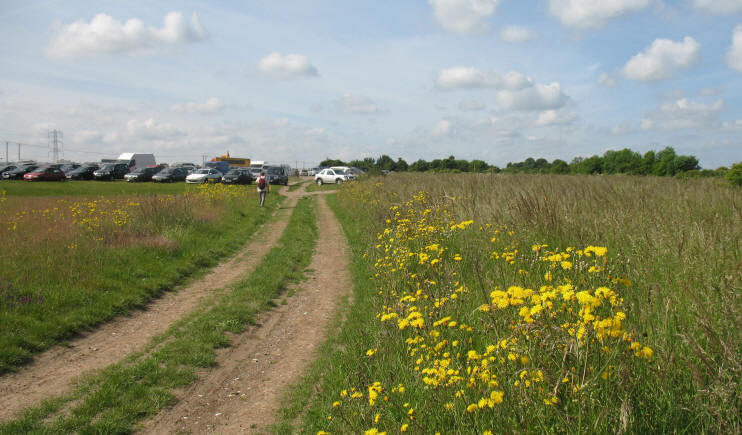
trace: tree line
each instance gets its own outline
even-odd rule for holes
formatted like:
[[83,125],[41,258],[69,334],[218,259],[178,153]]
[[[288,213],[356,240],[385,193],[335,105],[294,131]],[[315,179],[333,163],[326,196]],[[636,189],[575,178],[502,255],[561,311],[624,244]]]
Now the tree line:
[[535,159],[530,157],[521,162],[509,163],[503,168],[476,159],[471,161],[456,158],[452,155],[445,159],[437,159],[430,161],[420,159],[411,164],[399,157],[396,161],[386,154],[376,159],[368,157],[361,160],[344,161],[328,158],[321,162],[319,166],[353,166],[367,171],[434,172],[527,173],[579,174],[617,174],[671,176],[725,176],[729,168],[721,167],[714,170],[700,168],[698,159],[694,156],[678,155],[672,147],[667,147],[660,151],[649,151],[642,155],[627,148],[619,151],[608,150],[602,156],[594,155],[590,157],[576,157],[569,163],[558,158],[550,162],[542,158]]

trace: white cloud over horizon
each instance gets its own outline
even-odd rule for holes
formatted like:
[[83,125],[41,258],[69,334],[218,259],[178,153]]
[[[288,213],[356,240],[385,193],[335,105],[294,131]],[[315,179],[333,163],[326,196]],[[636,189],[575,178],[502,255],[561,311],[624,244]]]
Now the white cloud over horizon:
[[742,0],[693,0],[693,4],[696,9],[700,9],[715,14],[728,14],[738,12],[742,9]]
[[658,130],[672,130],[693,128],[698,129],[709,129],[721,126],[718,116],[724,107],[724,101],[720,99],[707,104],[682,98],[677,100],[664,103],[657,108],[646,114],[641,123],[642,129],[647,130],[651,129]]
[[509,43],[518,44],[527,42],[531,40],[535,37],[534,33],[525,27],[515,25],[511,25],[506,27],[501,31],[500,36],[502,40]]
[[372,101],[366,97],[358,95],[344,94],[341,98],[335,101],[335,105],[339,112],[346,114],[369,115],[373,115],[387,112],[380,108]]
[[180,12],[170,12],[163,18],[163,26],[159,28],[147,26],[140,20],[135,18],[130,19],[123,23],[104,13],[97,14],[89,23],[81,20],[65,26],[59,25],[44,51],[47,57],[55,59],[65,59],[117,53],[151,54],[158,48],[191,42],[201,41],[207,38],[208,34],[199,21],[197,14],[193,13],[190,24]]
[[311,63],[308,56],[300,54],[288,54],[284,55],[279,52],[273,52],[260,60],[258,64],[259,70],[265,75],[278,78],[289,78],[303,76],[314,76],[318,75],[318,71]]
[[652,0],[602,0],[598,1],[592,0],[549,0],[549,13],[558,18],[563,25],[580,29],[596,29],[604,26],[606,22],[617,17],[641,10],[649,6]]
[[203,114],[210,113],[216,113],[220,111],[224,108],[224,104],[218,97],[211,97],[200,103],[190,102],[183,104],[172,105],[171,110],[177,113],[199,113]]
[[700,60],[700,44],[692,37],[686,36],[681,43],[670,40],[657,38],[646,50],[635,55],[626,63],[622,71],[623,77],[642,82],[655,82],[672,78],[676,70],[689,68]]
[[738,71],[742,72],[742,25],[737,25],[733,31],[732,41],[732,45],[728,49],[726,53],[726,62],[729,67]]
[[490,26],[485,20],[494,14],[497,8],[499,0],[429,0],[430,5],[432,6],[435,19],[444,29],[450,32],[464,35],[482,33],[486,32],[490,30]]

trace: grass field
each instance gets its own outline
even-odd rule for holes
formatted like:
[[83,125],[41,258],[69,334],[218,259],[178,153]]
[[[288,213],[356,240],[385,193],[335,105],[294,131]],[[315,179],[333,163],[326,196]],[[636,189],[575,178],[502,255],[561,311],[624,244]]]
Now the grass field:
[[[257,207],[256,192],[241,186],[197,186],[91,182],[45,183],[4,182],[0,187],[0,237],[4,251],[0,259],[0,373],[17,369],[34,354],[114,316],[145,304],[151,299],[218,261],[241,245],[269,215],[269,210]],[[282,198],[272,194],[267,203],[275,204]]]
[[249,324],[253,324],[256,314],[275,306],[275,300],[292,284],[303,278],[303,272],[309,263],[317,235],[313,198],[304,198],[299,201],[278,244],[271,249],[252,275],[222,291],[217,292],[197,309],[176,323],[165,333],[153,340],[145,350],[99,372],[88,375],[75,390],[63,396],[51,397],[38,407],[27,410],[20,418],[0,424],[0,433],[130,433],[135,431],[137,422],[160,411],[174,401],[173,390],[188,385],[196,379],[196,371],[216,364],[216,348],[229,346],[231,334],[242,332]]
[[280,431],[290,433],[293,420],[302,417],[303,433],[413,432],[418,433],[596,432],[649,433],[739,433],[742,428],[742,332],[742,191],[714,180],[682,180],[648,177],[600,176],[398,174],[342,186],[331,203],[353,247],[354,300],[341,330],[332,337],[311,375],[320,388],[298,386],[294,401],[289,401]]

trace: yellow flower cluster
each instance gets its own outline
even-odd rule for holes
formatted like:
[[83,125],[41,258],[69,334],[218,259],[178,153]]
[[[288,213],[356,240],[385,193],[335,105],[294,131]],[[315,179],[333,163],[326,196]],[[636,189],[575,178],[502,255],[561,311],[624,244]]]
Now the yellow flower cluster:
[[[434,201],[426,192],[418,192],[409,201],[388,207],[384,228],[376,235],[375,256],[375,277],[378,287],[378,319],[384,337],[405,343],[407,363],[398,370],[407,370],[415,381],[384,396],[386,389],[379,380],[364,386],[368,392],[368,410],[362,412],[345,390],[333,410],[334,415],[342,415],[343,407],[350,406],[363,414],[393,414],[399,424],[399,403],[410,390],[425,391],[426,413],[410,419],[424,433],[442,429],[429,426],[426,421],[437,421],[439,412],[461,419],[474,415],[482,431],[492,429],[492,418],[485,416],[505,406],[512,410],[522,406],[543,406],[546,414],[561,406],[576,406],[590,397],[590,392],[610,388],[618,370],[653,358],[652,349],[639,343],[624,327],[627,317],[620,291],[632,284],[629,280],[615,277],[617,268],[609,260],[607,247],[593,245],[582,248],[550,249],[546,243],[523,247],[512,230],[468,219],[454,219],[454,210],[444,201]],[[391,347],[381,342],[365,355],[377,359]],[[382,433],[376,417],[371,433]],[[490,241],[483,256],[481,241]],[[379,407],[380,399],[393,405]],[[386,427],[397,432],[401,427]]]

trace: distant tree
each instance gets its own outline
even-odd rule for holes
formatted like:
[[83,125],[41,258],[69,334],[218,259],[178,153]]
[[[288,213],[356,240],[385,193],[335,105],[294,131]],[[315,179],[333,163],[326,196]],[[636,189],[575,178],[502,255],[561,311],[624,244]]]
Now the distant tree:
[[742,186],[742,162],[738,162],[740,163],[733,164],[726,173],[725,177],[730,184],[734,186]]
[[321,162],[320,162],[319,166],[325,167],[334,166],[347,166],[346,163],[341,160],[326,158],[326,159]]
[[584,158],[574,159],[572,164],[570,168],[572,173],[583,174],[595,174],[602,173],[603,162],[601,157],[595,155],[588,158]]
[[675,174],[675,160],[676,156],[675,150],[671,147],[666,147],[661,151],[657,153],[656,158],[656,162],[654,166],[653,171],[654,175],[665,176],[671,176]]
[[393,159],[389,156],[385,154],[378,158],[375,165],[378,169],[390,171],[394,170],[395,163]]
[[646,152],[643,157],[639,165],[639,173],[643,175],[650,175],[654,173],[654,167],[656,163],[656,155],[654,151],[650,150],[651,151]]
[[674,165],[676,173],[678,172],[682,172],[698,170],[700,168],[698,159],[696,157],[692,156],[678,155],[675,159]]
[[407,162],[400,157],[395,163],[393,171],[403,171],[401,172],[407,171],[409,166]]
[[489,170],[490,166],[485,162],[481,160],[475,159],[473,161],[472,159],[470,166],[471,166],[470,170],[473,172],[485,172]]
[[560,174],[566,174],[570,172],[570,170],[569,166],[566,162],[566,161],[558,159],[556,159],[551,163],[550,167],[550,171],[551,173]]
[[617,174],[621,173],[626,174],[636,174],[640,172],[641,158],[640,154],[626,148],[619,151],[605,151],[603,158],[603,166],[602,164],[603,173],[610,174]]
[[415,162],[409,166],[408,170],[411,171],[420,172],[424,172],[430,169],[430,165],[427,161],[420,159]]

